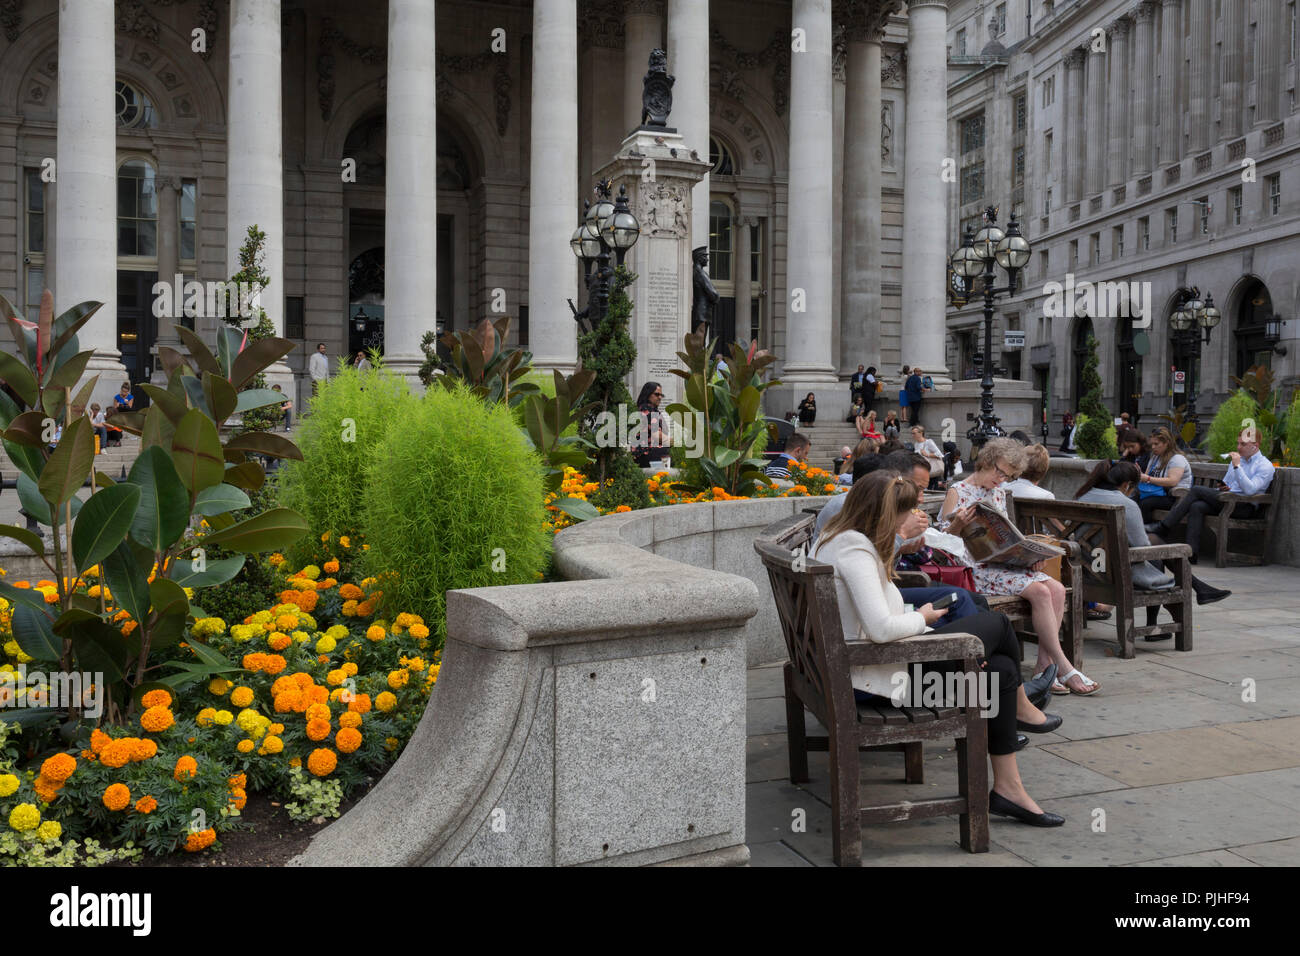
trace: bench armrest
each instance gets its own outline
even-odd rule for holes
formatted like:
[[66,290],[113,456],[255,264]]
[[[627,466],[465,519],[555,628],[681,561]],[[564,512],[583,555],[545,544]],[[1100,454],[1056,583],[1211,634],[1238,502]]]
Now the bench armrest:
[[898,571],[897,574],[896,586],[900,587],[917,588],[925,588],[933,586],[933,582],[924,572],[916,571]]
[[1132,563],[1138,563],[1144,561],[1175,560],[1190,557],[1192,552],[1190,546],[1186,544],[1179,543],[1155,546],[1131,547],[1128,552]]
[[889,643],[877,643],[855,640],[845,642],[851,666],[863,666],[957,660],[963,660],[968,657],[983,657],[984,651],[982,642],[974,635],[944,634],[940,635],[921,635]]
[[1253,505],[1270,504],[1274,501],[1271,493],[1262,493],[1249,495],[1231,492],[1220,492],[1220,500],[1226,502],[1230,501]]

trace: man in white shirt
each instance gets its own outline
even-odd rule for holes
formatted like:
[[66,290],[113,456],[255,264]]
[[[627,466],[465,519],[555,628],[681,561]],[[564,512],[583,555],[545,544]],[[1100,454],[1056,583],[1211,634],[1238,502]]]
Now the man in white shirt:
[[321,383],[328,380],[330,376],[329,367],[329,362],[326,352],[326,347],[324,343],[319,343],[316,352],[311,355],[308,369],[312,384],[312,395],[316,394]]
[[[1191,563],[1197,564],[1200,538],[1205,515],[1221,513],[1223,503],[1220,497],[1222,492],[1250,495],[1263,493],[1269,488],[1275,472],[1274,466],[1260,451],[1257,432],[1254,428],[1242,429],[1238,437],[1237,451],[1230,454],[1229,467],[1219,489],[1193,485],[1162,520],[1146,525],[1146,531],[1163,538],[1186,517],[1187,521],[1186,543],[1192,548]],[[1238,503],[1231,512],[1234,517],[1252,518],[1257,510],[1254,505]]]

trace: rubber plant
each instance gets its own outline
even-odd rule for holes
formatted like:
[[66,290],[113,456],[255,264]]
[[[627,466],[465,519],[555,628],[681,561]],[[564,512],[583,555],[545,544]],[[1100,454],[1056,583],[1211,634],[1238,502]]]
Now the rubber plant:
[[[524,430],[532,447],[541,455],[545,463],[544,484],[545,492],[555,492],[562,486],[565,466],[584,471],[591,463],[591,442],[577,434],[565,435],[566,430],[583,420],[592,410],[593,404],[581,404],[585,395],[597,376],[595,372],[581,369],[567,377],[554,369],[554,397],[548,397],[539,390],[522,400],[518,408],[522,415]],[[567,496],[554,500],[550,503],[581,521],[600,515],[595,506],[583,499]]]
[[537,385],[521,380],[531,370],[532,352],[518,348],[504,347],[510,326],[510,317],[503,317],[494,323],[484,317],[475,330],[445,333],[440,340],[450,354],[450,360],[441,364],[444,374],[435,378],[446,388],[454,389],[459,382],[465,384],[475,396],[490,404],[500,401],[513,409],[528,396],[540,393]]
[[[179,644],[196,609],[185,590],[215,586],[234,578],[244,564],[244,554],[284,548],[309,531],[300,515],[281,507],[237,523],[230,513],[250,506],[247,491],[261,487],[266,475],[254,455],[300,458],[297,447],[279,435],[252,432],[221,442],[221,428],[231,415],[284,400],[274,390],[237,391],[295,346],[279,337],[248,343],[240,329],[219,328],[215,356],[189,328],[175,327],[190,355],[161,346],[159,352],[168,376],[168,386],[140,385],[153,401],[150,409],[114,418],[124,429],[141,436],[141,451],[124,482],[94,471],[93,427],[84,410],[99,378],[93,377],[72,394],[95,350],[79,351],[77,334],[101,306],[85,301],[55,318],[51,292],[44,292],[37,322],[26,321],[2,295],[0,307],[17,347],[18,357],[0,353],[0,374],[28,410],[0,391],[0,439],[18,470],[18,494],[26,511],[51,531],[50,541],[24,528],[0,525],[0,534],[22,542],[47,566],[56,585],[54,594],[0,582],[0,593],[14,605],[13,633],[23,651],[48,668],[89,673],[106,692],[105,718],[123,722],[146,689],[160,686],[172,689],[238,668],[191,635],[189,656],[163,664],[156,655]],[[212,529],[204,540],[239,555],[209,562],[185,535],[202,517]],[[81,724],[81,701],[68,702],[62,733],[72,740]],[[57,715],[48,708],[25,710],[19,720],[37,722]],[[96,598],[82,591],[94,569],[100,585]],[[82,501],[77,493],[88,484],[91,494]],[[52,443],[59,421],[64,425],[56,445]]]

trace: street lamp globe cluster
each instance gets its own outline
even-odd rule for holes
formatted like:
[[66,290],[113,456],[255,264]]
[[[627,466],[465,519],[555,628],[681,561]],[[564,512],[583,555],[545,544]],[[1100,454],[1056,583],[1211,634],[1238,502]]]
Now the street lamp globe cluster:
[[1179,304],[1170,317],[1170,324],[1175,332],[1180,351],[1186,356],[1189,366],[1187,388],[1187,420],[1195,428],[1198,424],[1196,407],[1197,395],[1196,371],[1202,348],[1202,329],[1205,344],[1209,344],[1212,330],[1220,323],[1222,316],[1220,310],[1215,307],[1212,294],[1207,294],[1203,301],[1197,288],[1194,287],[1182,293]]
[[[984,305],[984,357],[979,421],[966,433],[974,451],[990,439],[1005,435],[994,412],[993,397],[992,326],[995,296],[1016,294],[1018,275],[1031,259],[1031,244],[1022,236],[1016,217],[1012,216],[1005,231],[996,225],[998,209],[990,205],[984,213],[984,225],[977,234],[968,226],[961,246],[950,256],[950,265],[953,275],[960,278],[967,293],[972,290],[975,279],[982,277]],[[1008,273],[1008,283],[1005,287],[995,288],[995,263]]]
[[[598,326],[606,311],[610,292],[610,282],[617,266],[622,266],[628,252],[639,239],[641,225],[629,207],[625,186],[620,186],[617,198],[611,198],[611,182],[602,179],[596,186],[597,202],[586,204],[581,219],[570,240],[570,248],[583,265],[584,277],[589,296],[588,308],[580,313],[574,308],[575,318],[585,332]],[[615,268],[610,265],[611,252],[615,260]]]

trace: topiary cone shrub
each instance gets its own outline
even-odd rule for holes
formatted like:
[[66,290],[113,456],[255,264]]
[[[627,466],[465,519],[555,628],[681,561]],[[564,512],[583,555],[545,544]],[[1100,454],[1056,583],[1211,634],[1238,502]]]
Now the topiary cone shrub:
[[[304,417],[295,436],[304,460],[285,463],[279,474],[279,501],[295,503],[315,533],[352,534],[363,532],[363,508],[367,469],[391,424],[402,422],[420,402],[410,391],[405,379],[382,369],[357,370],[351,365],[342,365],[335,376],[323,384],[310,402],[310,414]],[[319,539],[310,535],[287,555],[297,567],[310,562]]]
[[542,460],[528,447],[511,410],[500,403],[485,404],[463,388],[432,390],[393,419],[383,438],[366,456],[363,533],[370,549],[362,560],[369,574],[395,573],[381,579],[386,614],[397,609],[419,613],[432,628],[439,647],[445,639],[446,590],[537,582],[546,567],[552,541],[544,528]]

